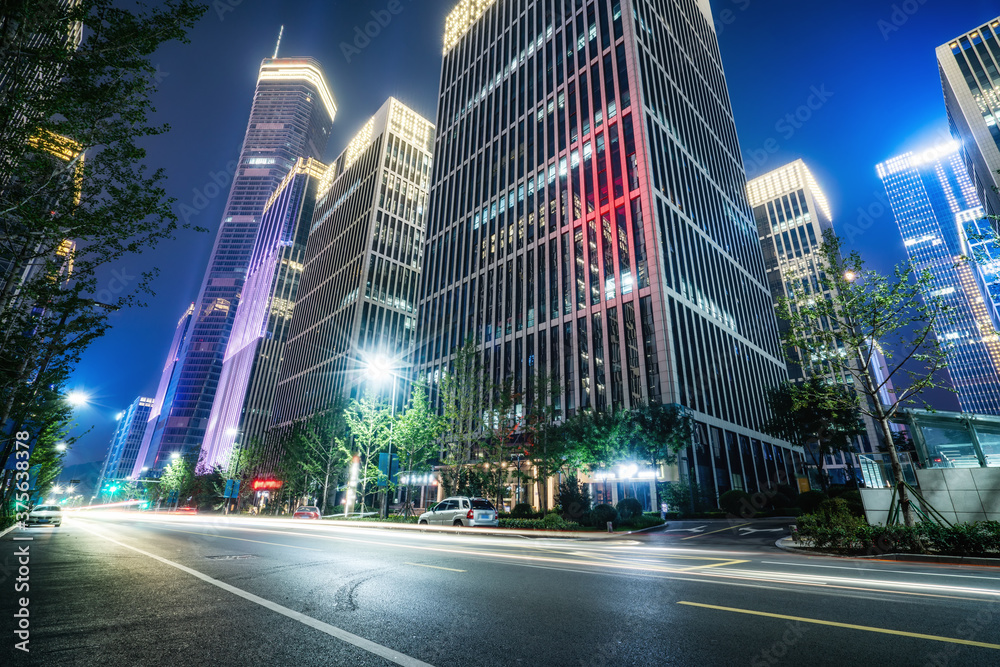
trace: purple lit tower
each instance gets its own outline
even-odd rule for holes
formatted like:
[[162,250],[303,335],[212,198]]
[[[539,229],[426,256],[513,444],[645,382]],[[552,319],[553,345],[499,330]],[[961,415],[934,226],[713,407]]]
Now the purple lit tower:
[[205,437],[226,351],[265,206],[300,157],[319,159],[325,150],[336,112],[336,105],[320,65],[311,58],[267,58],[261,64],[252,110],[237,169],[215,243],[195,306],[190,331],[180,352],[176,377],[165,397],[162,412],[149,447],[151,469],[154,474],[163,468],[173,453],[189,456],[198,454]]
[[312,159],[300,159],[269,200],[265,210],[241,296],[241,304],[236,315],[202,449],[200,468],[207,471],[217,466],[226,468],[235,444],[248,445],[261,440],[270,421],[272,404],[305,257],[305,252],[318,186],[326,171],[326,166]]

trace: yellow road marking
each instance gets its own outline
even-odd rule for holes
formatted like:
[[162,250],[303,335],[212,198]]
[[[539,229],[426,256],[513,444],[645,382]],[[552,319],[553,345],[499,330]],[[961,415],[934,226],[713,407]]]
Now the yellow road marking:
[[701,533],[686,537],[680,539],[687,540],[692,539],[703,536],[725,531],[730,530],[744,526],[750,525],[750,521],[746,523],[720,529],[712,531],[705,533]]
[[231,537],[220,535],[213,535],[206,533],[165,528],[162,530],[198,535],[205,537],[215,537],[219,538],[257,543],[298,549],[316,551],[321,551],[323,550],[313,548],[277,543],[254,540],[243,538]]
[[437,566],[430,565],[410,562],[404,562],[404,564],[415,566],[430,568],[449,571],[462,573],[467,572],[466,570]]
[[693,566],[679,570],[679,572],[686,572],[694,570],[717,567],[750,562],[749,560],[729,560],[723,562],[707,564],[708,565]]
[[823,625],[907,637],[958,644],[1000,650],[1000,645],[969,640],[917,633],[844,623],[750,610],[683,601],[679,601],[678,604],[751,615]]

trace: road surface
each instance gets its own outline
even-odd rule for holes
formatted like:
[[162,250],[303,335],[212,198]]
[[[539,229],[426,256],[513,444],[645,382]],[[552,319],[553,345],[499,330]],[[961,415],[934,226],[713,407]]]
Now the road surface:
[[[625,665],[1000,665],[1000,571],[990,568],[815,557],[779,551],[772,545],[787,529],[786,521],[672,521],[665,530],[600,540],[491,537],[467,529],[451,534],[345,527],[305,521],[117,514],[71,515],[60,528],[18,529],[0,539],[0,607],[6,640],[0,660],[3,665],[305,665],[466,667],[498,665],[599,667]],[[16,648],[21,598],[26,596],[28,654]],[[17,554],[28,548],[26,580]]]

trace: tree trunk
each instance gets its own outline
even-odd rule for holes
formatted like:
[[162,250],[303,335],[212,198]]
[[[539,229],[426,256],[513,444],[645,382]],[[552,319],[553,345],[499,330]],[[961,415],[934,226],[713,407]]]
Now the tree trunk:
[[914,526],[916,522],[912,512],[911,502],[904,483],[901,464],[895,447],[889,422],[878,393],[872,381],[867,368],[863,366],[866,391],[877,409],[877,420],[882,431],[889,453],[894,480],[894,486],[896,490],[904,521],[906,526]]

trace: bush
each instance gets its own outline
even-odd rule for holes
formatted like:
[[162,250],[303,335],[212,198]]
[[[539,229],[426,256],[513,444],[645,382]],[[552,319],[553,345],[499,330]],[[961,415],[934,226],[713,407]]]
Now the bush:
[[569,531],[578,529],[579,525],[573,522],[564,521],[558,514],[550,514],[542,519],[528,519],[506,518],[500,519],[498,523],[500,528],[528,530],[565,530]]
[[811,490],[800,494],[798,498],[799,506],[805,514],[810,514],[816,511],[819,507],[821,503],[829,499],[822,491]]
[[865,515],[863,503],[861,497],[860,491],[856,490],[849,490],[840,494],[838,497],[846,502],[849,509],[855,516],[864,517]]
[[816,547],[846,550],[855,549],[863,538],[862,529],[868,527],[866,523],[851,513],[845,501],[839,498],[824,500],[813,513],[799,517],[797,523],[800,536],[813,542]]
[[559,484],[558,491],[558,503],[560,507],[559,512],[566,520],[579,521],[590,509],[591,501],[589,490],[586,486],[580,484],[577,476],[569,476],[565,482]]
[[636,498],[624,498],[617,503],[616,508],[620,520],[624,524],[628,524],[632,521],[634,517],[641,517],[644,511],[641,503]]
[[719,499],[719,504],[721,508],[729,514],[737,516],[743,516],[748,509],[752,511],[753,509],[750,503],[750,496],[745,491],[739,490],[731,490],[722,494]]
[[517,503],[510,512],[510,518],[531,518],[535,513],[533,507],[527,503]]
[[640,530],[663,524],[663,521],[658,514],[644,514],[642,515],[634,516],[630,521],[631,526],[637,530]]
[[599,528],[604,528],[607,522],[611,522],[615,524],[619,523],[619,517],[618,512],[615,507],[609,504],[599,504],[592,509],[590,513],[590,518],[593,525]]

